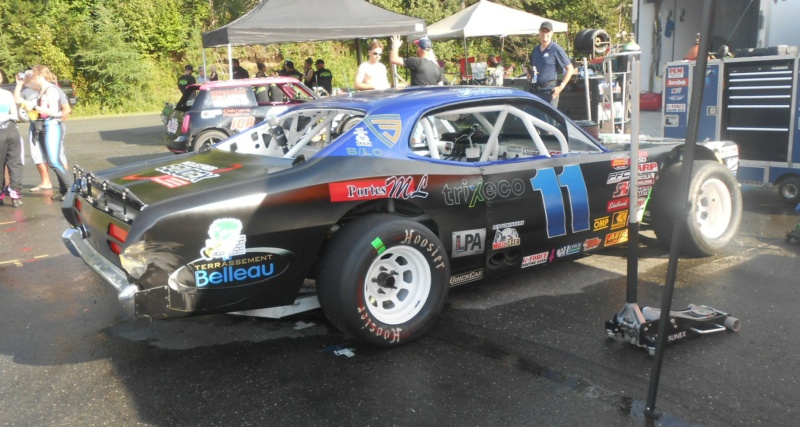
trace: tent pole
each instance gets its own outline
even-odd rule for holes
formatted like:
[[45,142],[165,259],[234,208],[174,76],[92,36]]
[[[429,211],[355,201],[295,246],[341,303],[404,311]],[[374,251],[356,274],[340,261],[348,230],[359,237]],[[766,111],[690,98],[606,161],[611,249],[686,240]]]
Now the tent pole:
[[201,45],[202,55],[202,59],[204,74],[208,75],[207,74],[207,69],[206,58],[205,47],[204,49]]
[[232,48],[230,43],[229,42],[227,46],[228,52],[228,62],[229,68],[228,66],[229,74],[229,80],[233,80],[233,76],[232,55]]

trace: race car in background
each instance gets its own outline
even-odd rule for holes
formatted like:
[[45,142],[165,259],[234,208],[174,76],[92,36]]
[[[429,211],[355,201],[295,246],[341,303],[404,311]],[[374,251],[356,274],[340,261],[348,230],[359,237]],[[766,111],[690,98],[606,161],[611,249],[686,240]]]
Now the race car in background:
[[188,86],[178,103],[174,105],[167,103],[162,112],[162,121],[167,129],[164,141],[167,148],[174,153],[196,151],[214,144],[263,121],[269,115],[278,115],[289,107],[318,97],[313,91],[294,78],[288,77],[269,77],[265,78],[242,79],[210,82]]
[[378,346],[394,346],[422,336],[441,312],[449,287],[527,271],[627,242],[631,173],[638,173],[637,212],[651,222],[660,241],[668,242],[672,225],[685,206],[692,206],[685,222],[684,253],[701,256],[721,251],[736,234],[741,218],[741,193],[729,166],[736,167],[736,144],[717,142],[713,149],[697,146],[689,199],[682,201],[676,192],[683,147],[678,141],[652,141],[640,145],[638,171],[631,171],[627,144],[602,144],[540,98],[512,88],[428,87],[358,93],[308,101],[218,144],[195,153],[116,168],[96,173],[76,168],[77,182],[61,207],[70,227],[62,236],[67,246],[117,291],[120,302],[131,315],[162,319],[214,313],[240,312],[275,317],[321,306],[332,323],[343,331]]

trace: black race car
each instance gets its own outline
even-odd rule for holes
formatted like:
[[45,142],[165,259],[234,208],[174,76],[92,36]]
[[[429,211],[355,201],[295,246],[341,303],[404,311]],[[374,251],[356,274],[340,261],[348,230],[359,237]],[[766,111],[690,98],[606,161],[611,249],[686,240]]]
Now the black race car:
[[382,346],[398,345],[421,336],[441,311],[449,287],[537,268],[626,242],[631,213],[650,220],[659,239],[668,242],[674,220],[689,203],[684,251],[696,255],[709,255],[725,247],[737,232],[741,216],[741,195],[732,171],[738,161],[736,144],[719,142],[697,149],[690,199],[683,204],[676,193],[682,154],[681,143],[658,141],[642,144],[635,159],[640,187],[630,194],[631,159],[626,143],[601,144],[548,104],[523,91],[502,88],[432,87],[358,93],[310,101],[200,152],[93,173],[76,168],[77,183],[64,202],[63,213],[71,227],[62,236],[68,247],[117,290],[120,301],[130,314],[158,319],[225,312],[277,317],[321,306],[333,324],[365,341]]
[[162,112],[162,121],[166,127],[164,142],[167,148],[174,153],[182,153],[193,151],[212,145],[265,120],[267,116],[280,114],[291,106],[317,98],[316,94],[297,79],[289,77],[270,77],[207,82],[201,84],[189,85],[176,105],[166,103]]

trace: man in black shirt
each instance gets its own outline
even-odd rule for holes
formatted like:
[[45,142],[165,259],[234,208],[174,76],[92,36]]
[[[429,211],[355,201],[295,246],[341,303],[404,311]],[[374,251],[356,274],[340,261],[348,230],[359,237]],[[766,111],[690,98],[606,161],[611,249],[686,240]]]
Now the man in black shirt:
[[184,69],[184,73],[179,77],[178,82],[178,87],[182,94],[186,91],[187,86],[191,85],[196,83],[196,79],[193,75],[193,69],[192,65],[187,64]]
[[278,72],[279,76],[292,77],[296,78],[302,81],[303,77],[302,73],[296,70],[292,61],[288,60],[284,62],[284,68]]
[[241,68],[240,63],[238,59],[234,59],[232,60],[233,68],[233,79],[245,79],[249,78],[249,72],[242,67]]
[[411,72],[411,86],[430,85],[439,85],[443,84],[443,73],[436,60],[435,54],[432,49],[432,42],[426,36],[414,42],[416,46],[416,57],[403,58],[399,56],[398,52],[402,42],[399,35],[395,35],[391,37],[392,47],[390,54],[390,63],[407,67]]
[[325,89],[330,96],[332,93],[332,75],[331,71],[325,68],[325,63],[323,59],[318,59],[315,64],[317,69],[314,73],[314,85]]

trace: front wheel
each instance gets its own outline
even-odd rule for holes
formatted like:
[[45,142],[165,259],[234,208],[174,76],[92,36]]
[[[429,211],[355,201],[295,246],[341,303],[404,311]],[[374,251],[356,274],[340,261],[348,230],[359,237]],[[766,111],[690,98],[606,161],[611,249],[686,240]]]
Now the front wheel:
[[432,325],[442,308],[448,292],[449,262],[442,244],[432,232],[418,223],[389,215],[371,215],[346,224],[334,236],[324,253],[317,280],[317,292],[322,309],[331,322],[339,329],[373,345],[388,347],[405,343],[420,337]]
[[[653,191],[653,204],[651,208],[652,224],[659,242],[665,246],[669,246],[676,218],[684,218],[681,250],[688,254],[698,256],[709,256],[715,254],[731,242],[738,230],[742,215],[742,202],[741,193],[736,179],[726,167],[716,161],[697,161],[694,165],[689,191],[689,199],[681,203],[680,187],[682,163],[671,165],[663,171]],[[687,204],[689,208],[688,216],[686,212]]]
[[778,194],[781,200],[794,206],[800,203],[800,179],[796,176],[789,176],[781,181],[778,188]]

